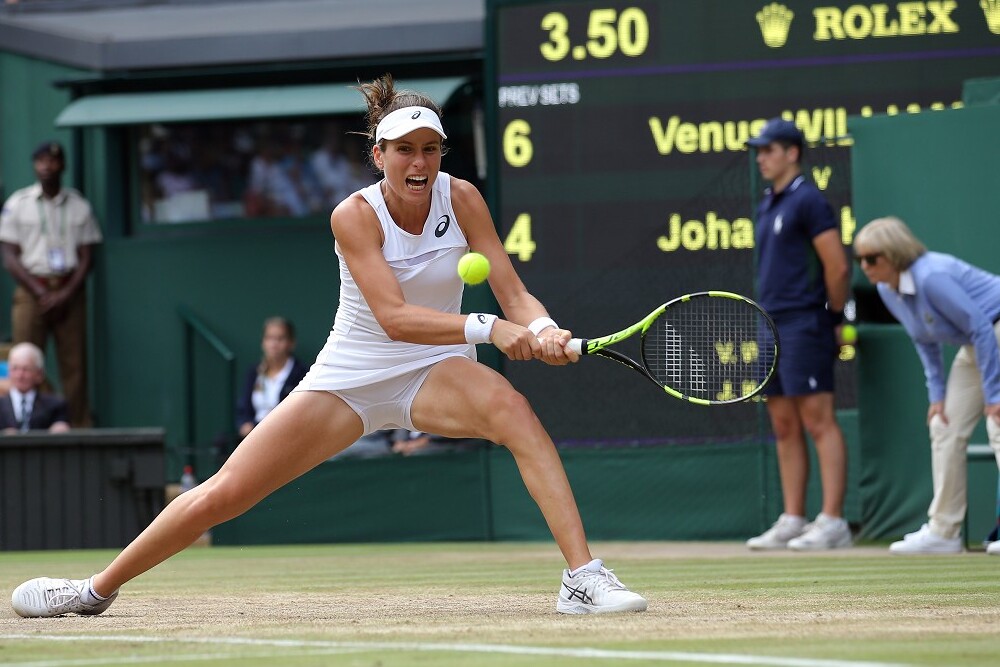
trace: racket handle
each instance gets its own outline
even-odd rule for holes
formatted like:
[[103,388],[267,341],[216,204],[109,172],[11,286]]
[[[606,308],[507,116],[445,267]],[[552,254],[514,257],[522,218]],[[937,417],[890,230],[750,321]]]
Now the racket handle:
[[566,349],[567,349],[581,355],[585,354],[584,350],[586,347],[587,339],[573,338],[566,344]]

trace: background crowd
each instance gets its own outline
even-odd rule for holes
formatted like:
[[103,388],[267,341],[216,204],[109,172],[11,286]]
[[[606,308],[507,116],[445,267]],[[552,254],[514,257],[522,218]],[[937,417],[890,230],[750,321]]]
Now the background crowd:
[[167,223],[234,218],[298,217],[317,214],[325,215],[349,194],[374,182],[375,178],[366,163],[364,139],[336,120],[294,122],[276,120],[265,123],[210,123],[143,126],[140,130],[139,153],[142,220],[148,223]]

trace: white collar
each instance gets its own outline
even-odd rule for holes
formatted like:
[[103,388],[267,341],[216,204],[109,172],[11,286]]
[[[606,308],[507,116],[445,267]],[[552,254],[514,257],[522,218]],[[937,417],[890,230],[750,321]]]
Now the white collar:
[[[61,206],[67,197],[67,190],[61,187],[59,192],[49,200],[56,206]],[[33,186],[32,196],[39,201],[44,201],[46,198],[40,182],[35,182]]]
[[908,269],[900,271],[897,291],[901,294],[909,295],[912,296],[916,294],[916,287],[912,272]]
[[804,175],[800,173],[779,193],[775,193],[774,190],[773,185],[766,188],[764,193],[770,195],[782,194],[795,191],[804,181]]
[[291,372],[294,364],[294,357],[290,357],[282,368],[274,377],[268,377],[265,373],[263,376],[264,382],[275,382],[283,385],[287,379]]
[[37,395],[37,391],[33,389],[23,393],[11,386],[9,390],[9,395],[13,403],[19,406],[23,396],[29,404],[33,404]]

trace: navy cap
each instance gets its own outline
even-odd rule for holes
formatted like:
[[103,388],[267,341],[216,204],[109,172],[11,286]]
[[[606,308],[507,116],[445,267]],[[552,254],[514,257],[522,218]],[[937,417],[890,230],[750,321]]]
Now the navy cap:
[[53,141],[46,141],[36,147],[32,154],[32,159],[35,160],[46,155],[63,160],[65,159],[64,150],[60,143]]
[[804,137],[802,133],[793,122],[776,117],[768,120],[760,133],[757,137],[749,139],[746,143],[751,146],[758,147],[780,141],[793,143],[801,147],[804,143]]

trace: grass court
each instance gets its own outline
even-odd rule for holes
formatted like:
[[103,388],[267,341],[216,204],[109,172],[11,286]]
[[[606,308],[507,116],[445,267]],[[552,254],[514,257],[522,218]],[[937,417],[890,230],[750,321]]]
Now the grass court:
[[0,663],[16,667],[67,667],[110,665],[341,667],[585,665],[773,665],[781,667],[876,667],[890,665],[993,666],[1000,652],[1000,560],[977,551],[958,556],[889,557],[883,545],[816,554],[749,553],[738,543],[633,542],[595,544],[593,550],[632,588],[649,599],[649,611],[639,614],[572,617],[554,613],[562,559],[552,543],[461,543],[191,548],[129,584],[115,604],[101,616],[21,619],[9,608],[9,594],[20,581],[36,576],[87,576],[114,556],[110,551],[0,553]]

